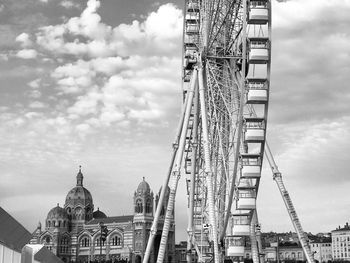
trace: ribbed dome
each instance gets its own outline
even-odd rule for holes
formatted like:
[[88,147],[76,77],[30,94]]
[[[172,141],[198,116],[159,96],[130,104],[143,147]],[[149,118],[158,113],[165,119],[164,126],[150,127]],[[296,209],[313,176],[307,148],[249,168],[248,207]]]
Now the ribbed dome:
[[96,219],[107,218],[106,214],[99,210],[99,207],[98,210],[93,212],[93,218]]
[[76,187],[72,188],[68,193],[66,197],[65,208],[69,205],[74,206],[78,204],[80,204],[84,206],[86,206],[89,204],[93,205],[93,201],[91,193],[84,187],[83,186],[83,175],[81,171],[81,167],[80,165],[79,170],[79,171],[76,177],[77,179]]
[[75,187],[69,191],[66,197],[66,205],[69,204],[75,205],[76,204],[80,203],[84,205],[86,205],[89,203],[93,203],[92,195],[91,194],[85,187],[81,186],[77,186]]
[[143,193],[148,193],[150,192],[150,188],[149,184],[145,181],[145,177],[143,177],[143,180],[139,185],[137,189],[137,192],[140,193],[140,192]]
[[48,214],[47,216],[47,220],[54,219],[68,220],[68,216],[64,208],[60,207],[58,203],[57,206],[51,209]]

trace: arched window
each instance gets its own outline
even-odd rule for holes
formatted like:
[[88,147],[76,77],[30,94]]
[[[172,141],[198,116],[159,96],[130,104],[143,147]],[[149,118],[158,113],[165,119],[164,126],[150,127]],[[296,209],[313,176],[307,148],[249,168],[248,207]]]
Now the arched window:
[[44,236],[42,240],[42,244],[44,244],[46,248],[48,248],[50,251],[52,248],[52,240],[51,236],[47,235],[45,236]]
[[109,242],[110,246],[120,246],[121,244],[121,237],[117,235],[115,236],[113,236],[112,239],[111,237]]
[[75,218],[78,220],[82,220],[83,218],[83,212],[82,208],[78,207],[75,209]]
[[48,221],[47,223],[48,227],[51,227],[51,221]]
[[61,239],[60,246],[60,252],[63,253],[67,254],[68,253],[68,249],[69,239],[67,236],[65,236]]
[[89,247],[90,245],[90,238],[86,237],[83,237],[80,242],[80,246],[83,247]]
[[98,247],[102,246],[100,245],[104,246],[105,245],[105,241],[102,241],[100,237],[96,238],[95,242],[95,246]]
[[135,212],[138,213],[142,213],[143,212],[143,208],[142,201],[141,200],[137,200],[136,203]]
[[61,240],[61,245],[68,245],[68,239],[65,235]]
[[151,213],[151,208],[152,208],[151,204],[151,200],[147,200],[146,205],[146,213]]
[[45,243],[49,244],[50,242],[51,244],[51,237],[50,236],[46,236],[45,239]]

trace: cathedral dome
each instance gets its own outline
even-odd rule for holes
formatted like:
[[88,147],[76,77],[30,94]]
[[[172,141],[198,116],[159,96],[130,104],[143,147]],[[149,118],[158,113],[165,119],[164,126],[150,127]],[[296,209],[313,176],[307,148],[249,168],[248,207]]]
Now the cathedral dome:
[[145,177],[143,177],[143,180],[139,185],[137,189],[137,192],[140,193],[148,193],[150,192],[150,188],[149,184],[145,181]]
[[70,203],[73,204],[80,203],[84,204],[88,203],[92,203],[92,196],[91,194],[85,187],[81,186],[77,186],[75,187],[69,191],[66,197],[66,204]]
[[83,205],[81,206],[93,205],[93,201],[91,193],[84,187],[83,186],[83,175],[81,171],[81,166],[77,175],[77,182],[76,186],[69,191],[66,197],[65,207],[70,206],[68,205],[74,206],[79,204]]
[[68,217],[67,213],[65,209],[59,206],[59,204],[57,204],[57,206],[51,209],[48,214],[47,216],[47,220],[53,219],[60,220],[67,220],[68,218]]
[[99,207],[98,210],[93,212],[93,218],[96,219],[107,218],[106,214],[99,210]]

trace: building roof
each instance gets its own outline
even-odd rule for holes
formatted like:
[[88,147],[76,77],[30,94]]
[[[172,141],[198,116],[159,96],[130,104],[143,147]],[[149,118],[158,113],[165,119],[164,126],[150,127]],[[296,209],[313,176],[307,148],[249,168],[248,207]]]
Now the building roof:
[[110,217],[95,219],[92,220],[87,223],[89,225],[99,224],[101,222],[105,224],[114,223],[120,223],[133,221],[133,215],[126,215],[122,216],[118,216]]
[[84,206],[91,205],[93,208],[93,199],[91,194],[89,190],[86,189],[83,185],[83,175],[81,171],[81,167],[80,165],[79,170],[79,171],[76,177],[77,181],[76,186],[69,191],[66,197],[65,206],[63,207],[72,206],[76,206],[77,204],[81,204]]
[[330,232],[333,232],[331,233],[335,232],[346,231],[350,231],[350,226],[347,222],[342,229],[340,226],[336,229]]
[[319,237],[315,236],[311,238],[310,237],[310,242],[313,243],[331,243],[332,241],[330,237]]
[[49,250],[44,246],[35,254],[34,259],[35,260],[44,263],[63,263],[63,261],[55,255]]
[[17,221],[3,209],[0,206],[0,243],[2,243],[9,248],[19,252],[21,252],[22,249],[24,245],[25,245],[30,241],[31,237],[31,233],[27,230]]
[[99,210],[99,207],[98,210],[94,211],[93,214],[93,219],[96,219],[107,218],[107,217],[105,213]]
[[51,209],[48,214],[47,217],[47,219],[61,219],[66,220],[68,219],[68,215],[65,209],[59,206],[59,204],[57,204],[57,206]]
[[148,193],[150,192],[150,188],[149,184],[145,181],[145,177],[143,177],[143,179],[139,185],[137,189],[137,192],[140,193]]
[[63,263],[63,261],[55,255],[48,249],[43,245],[41,244],[28,244],[23,248],[22,253],[22,260],[24,259],[25,262],[32,262],[31,259],[34,254],[34,258],[35,262],[46,263]]

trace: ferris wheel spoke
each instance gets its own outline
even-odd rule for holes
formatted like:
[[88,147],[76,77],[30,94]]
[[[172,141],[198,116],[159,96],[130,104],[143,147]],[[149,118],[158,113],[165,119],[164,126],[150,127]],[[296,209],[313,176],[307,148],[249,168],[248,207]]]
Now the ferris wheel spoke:
[[[212,46],[217,38],[219,34],[224,34],[224,32],[222,32],[222,29],[226,22],[229,15],[231,15],[232,12],[230,11],[232,10],[235,3],[233,0],[231,3],[227,3],[229,4],[228,8],[224,8],[226,9],[224,13],[221,13],[221,21],[218,21],[218,23],[214,24],[210,32],[212,36],[209,41],[208,49],[210,50]],[[217,13],[219,12],[218,10]]]

